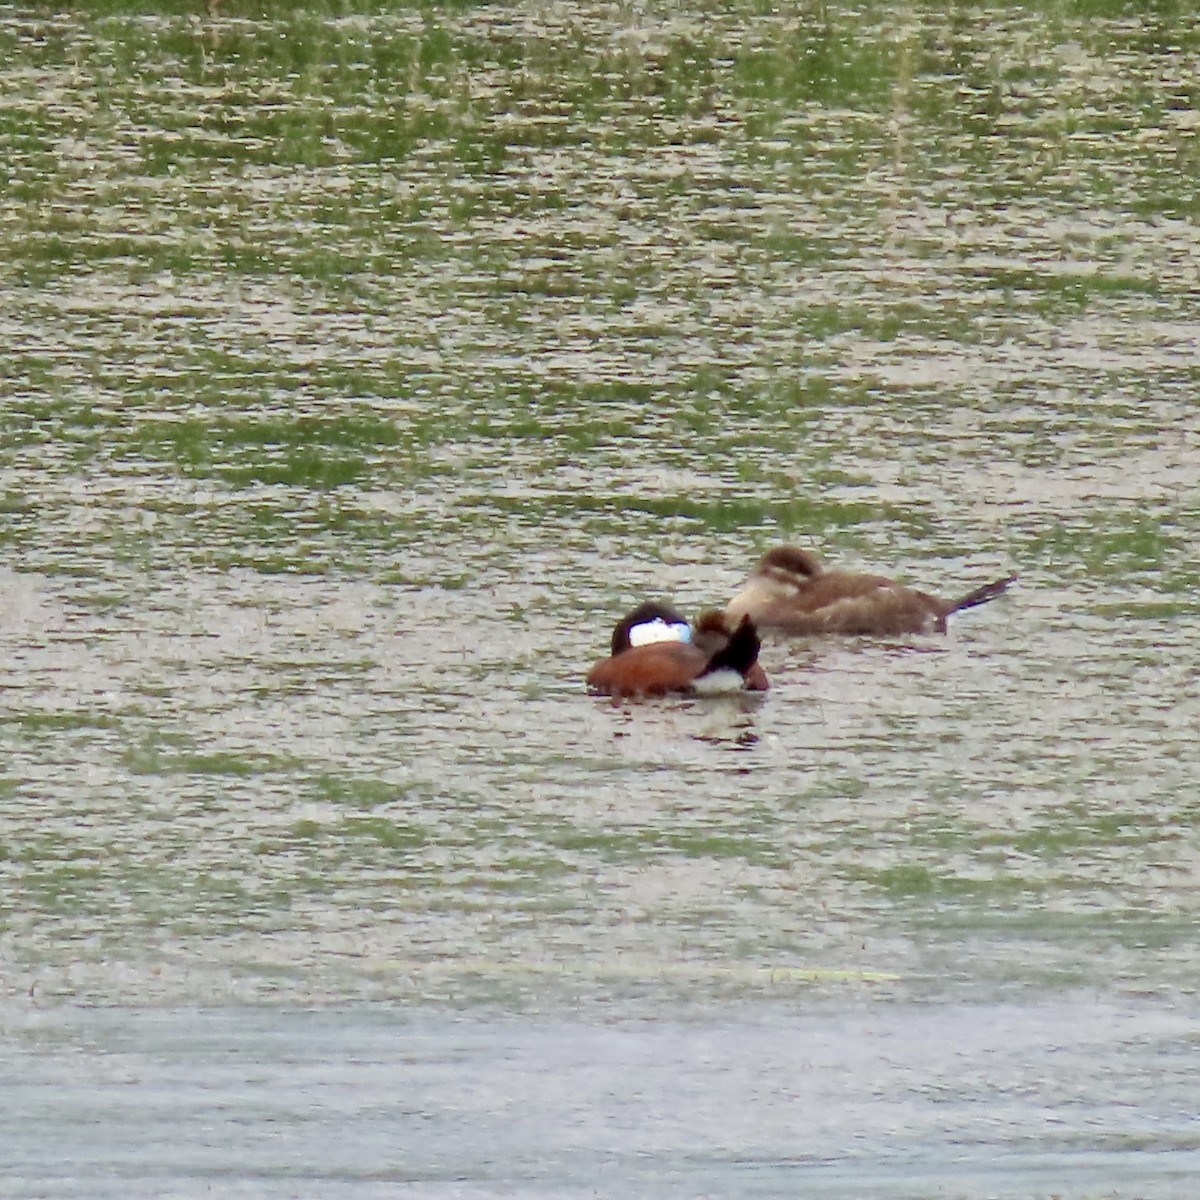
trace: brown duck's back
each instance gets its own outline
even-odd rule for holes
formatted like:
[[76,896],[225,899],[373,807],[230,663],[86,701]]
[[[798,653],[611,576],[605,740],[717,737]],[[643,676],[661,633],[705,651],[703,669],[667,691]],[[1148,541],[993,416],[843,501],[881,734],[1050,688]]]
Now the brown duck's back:
[[706,664],[709,656],[691,644],[675,642],[661,642],[628,649],[595,664],[586,677],[587,685],[594,690],[609,695],[662,695],[687,689]]
[[840,597],[818,607],[808,610],[785,604],[777,604],[759,618],[759,625],[795,634],[837,634],[890,636],[909,633],[945,632],[945,616],[920,593],[901,588],[881,588],[865,593]]
[[797,606],[808,612],[842,600],[871,597],[882,591],[911,591],[895,584],[887,578],[867,573],[836,570],[821,573],[807,580],[795,593]]

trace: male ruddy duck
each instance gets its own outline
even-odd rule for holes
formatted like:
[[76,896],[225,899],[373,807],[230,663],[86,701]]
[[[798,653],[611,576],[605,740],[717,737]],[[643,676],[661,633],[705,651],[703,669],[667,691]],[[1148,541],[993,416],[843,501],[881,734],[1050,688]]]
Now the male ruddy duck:
[[744,586],[724,610],[731,623],[749,616],[756,626],[796,635],[817,634],[879,635],[945,632],[949,615],[987,602],[1004,593],[1016,574],[986,584],[951,602],[872,574],[824,569],[812,553],[790,545],[770,550],[761,558]]
[[617,625],[611,639],[611,656],[593,665],[586,678],[591,691],[612,696],[655,696],[675,693],[706,694],[743,690],[766,691],[769,685],[765,672],[757,660],[761,642],[751,619],[743,616],[734,628],[719,611],[706,613],[698,621],[695,629],[671,606],[647,601],[630,612]]

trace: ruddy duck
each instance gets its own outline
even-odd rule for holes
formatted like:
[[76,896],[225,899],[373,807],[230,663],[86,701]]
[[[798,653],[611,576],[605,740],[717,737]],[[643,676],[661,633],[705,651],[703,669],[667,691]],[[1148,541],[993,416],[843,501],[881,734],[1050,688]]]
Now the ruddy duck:
[[987,602],[1004,593],[1017,576],[1013,575],[986,584],[951,602],[871,574],[825,569],[811,552],[790,545],[772,549],[761,558],[744,586],[724,610],[730,623],[749,616],[757,627],[792,634],[896,635],[900,634],[945,632],[949,615]]
[[586,678],[591,691],[612,696],[654,696],[675,693],[709,694],[741,690],[767,690],[769,682],[757,658],[761,642],[751,618],[743,617],[734,628],[720,612],[705,613],[694,628],[671,606],[647,601],[630,612],[617,625],[611,639],[611,656],[593,665]]

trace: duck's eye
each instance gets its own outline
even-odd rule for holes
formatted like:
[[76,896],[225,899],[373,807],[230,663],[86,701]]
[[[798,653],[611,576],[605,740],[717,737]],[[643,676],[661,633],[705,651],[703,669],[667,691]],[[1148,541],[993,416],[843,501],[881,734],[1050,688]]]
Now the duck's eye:
[[685,622],[668,623],[660,618],[655,619],[632,626],[629,630],[629,645],[635,647],[661,642],[691,642],[691,627]]

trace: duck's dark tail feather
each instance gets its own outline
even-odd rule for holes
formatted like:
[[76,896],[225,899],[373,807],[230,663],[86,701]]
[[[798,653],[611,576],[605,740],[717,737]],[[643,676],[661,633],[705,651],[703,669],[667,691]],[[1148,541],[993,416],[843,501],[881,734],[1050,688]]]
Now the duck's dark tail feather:
[[949,610],[950,614],[986,603],[1005,593],[1010,584],[1016,581],[1018,576],[1014,574],[1005,578],[993,581],[975,589],[956,601]]
[[761,646],[761,640],[753,623],[748,616],[743,616],[740,623],[730,636],[728,642],[713,654],[701,673],[700,678],[725,670],[732,670],[744,678],[757,660]]

